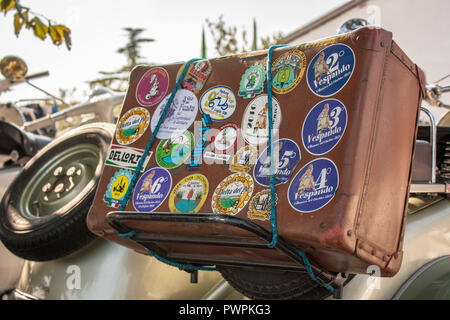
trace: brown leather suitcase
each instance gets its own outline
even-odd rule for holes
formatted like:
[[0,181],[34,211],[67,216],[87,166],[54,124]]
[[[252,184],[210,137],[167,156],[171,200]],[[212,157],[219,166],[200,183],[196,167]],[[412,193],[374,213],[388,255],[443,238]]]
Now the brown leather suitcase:
[[370,264],[379,266],[383,276],[392,276],[398,271],[402,260],[402,245],[419,109],[424,92],[424,75],[392,39],[392,33],[379,28],[365,27],[350,33],[309,43],[274,49],[272,58],[273,122],[274,135],[272,148],[277,167],[275,175],[277,244],[274,249],[266,246],[272,240],[270,177],[270,157],[266,149],[268,143],[267,84],[264,80],[268,55],[266,50],[195,62],[188,68],[174,103],[170,108],[146,159],[123,212],[118,209],[131,181],[138,162],[150,139],[167,101],[183,68],[183,63],[155,67],[138,66],[130,74],[129,87],[97,192],[87,220],[90,231],[145,254],[151,252],[168,261],[192,265],[258,266],[290,270],[302,268],[301,259],[295,256],[296,248],[302,250],[314,265],[329,272],[366,273]]

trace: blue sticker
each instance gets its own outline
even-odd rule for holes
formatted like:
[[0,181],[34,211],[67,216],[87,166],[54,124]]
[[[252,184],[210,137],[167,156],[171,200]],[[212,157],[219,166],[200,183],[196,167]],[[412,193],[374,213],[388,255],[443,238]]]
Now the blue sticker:
[[296,210],[300,212],[313,212],[319,210],[330,202],[334,196],[339,184],[339,175],[336,165],[330,160],[326,158],[318,158],[305,165],[294,177],[289,187],[288,194],[288,199],[291,206]]
[[[298,145],[293,141],[289,139],[281,139],[274,142],[272,151],[273,153],[275,173],[275,185],[286,183],[289,179],[295,168],[299,162],[301,157]],[[253,171],[255,180],[261,185],[266,186],[270,186],[270,158],[268,154],[268,147],[261,154],[257,162],[254,167],[254,171]]]
[[342,44],[335,44],[323,49],[313,58],[308,67],[307,74],[307,80],[309,88],[317,95],[323,97],[327,97],[337,93],[344,87],[351,77],[355,64],[355,57],[352,49],[346,45]]
[[145,172],[138,181],[135,187],[133,195],[133,204],[136,210],[142,212],[150,212],[156,209],[166,198],[172,186],[172,179],[170,173],[165,168],[155,167]]
[[305,119],[302,129],[302,139],[304,147],[313,155],[322,155],[333,149],[341,139],[345,131],[347,123],[347,112],[343,103],[336,99],[327,99],[315,105],[310,111]]

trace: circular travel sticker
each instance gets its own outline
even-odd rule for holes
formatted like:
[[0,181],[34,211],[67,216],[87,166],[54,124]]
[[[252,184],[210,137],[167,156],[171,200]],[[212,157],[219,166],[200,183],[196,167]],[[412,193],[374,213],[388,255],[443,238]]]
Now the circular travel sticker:
[[309,88],[317,95],[323,97],[327,97],[337,93],[344,87],[351,77],[355,64],[355,58],[353,50],[345,44],[335,44],[321,50],[311,61],[308,67],[307,74],[307,80]]
[[306,58],[305,53],[297,49],[294,49],[283,54],[274,61],[272,65],[272,90],[277,93],[282,94],[288,93],[294,89],[302,79],[305,72],[306,66]]
[[212,199],[212,209],[214,213],[230,215],[235,215],[243,209],[251,197],[254,189],[252,176],[246,173],[235,173],[225,178],[217,187],[214,192]]
[[128,145],[134,142],[140,138],[144,134],[148,127],[150,122],[150,113],[145,109],[141,107],[137,107],[129,110],[121,117],[117,124],[116,137],[117,142],[122,145]]
[[216,153],[225,153],[236,146],[238,142],[239,134],[239,129],[237,125],[233,123],[229,123],[219,128],[217,133],[212,137],[211,142],[211,150]]
[[[283,138],[274,142],[272,152],[273,152],[275,185],[286,183],[289,179],[295,168],[301,159],[300,150],[297,144],[292,140]],[[261,185],[266,186],[270,186],[270,172],[271,174],[270,165],[270,157],[268,153],[268,147],[261,153],[253,171],[255,180]]]
[[179,135],[172,138],[162,140],[158,145],[156,151],[156,160],[158,165],[162,167],[167,169],[171,169],[175,168],[179,166],[189,159],[191,154],[194,147],[194,142],[193,135],[190,131],[186,130],[185,132]]
[[228,87],[224,86],[216,86],[211,88],[204,92],[200,99],[200,109],[203,114],[208,114],[212,120],[223,121],[229,119],[234,113],[236,109],[236,97],[232,90]]
[[151,106],[156,104],[160,102],[165,96],[167,92],[169,85],[169,76],[167,72],[164,68],[159,67],[155,67],[150,69],[143,75],[138,84],[136,90],[136,96],[137,100],[141,105],[146,106]]
[[[242,132],[246,141],[254,145],[265,143],[268,141],[269,130],[268,111],[268,99],[267,94],[262,94],[250,101],[244,113],[242,121]],[[272,101],[272,109],[273,129],[276,130],[279,128],[281,121],[281,110],[278,101],[273,96]]]
[[247,145],[247,146],[240,148],[233,157],[232,161],[229,168],[231,171],[240,172],[248,172],[251,166],[252,166],[256,163],[258,156],[257,150],[255,147]]
[[114,173],[114,176],[110,180],[109,184],[108,184],[106,193],[104,197],[104,201],[106,202],[109,207],[119,208],[121,203],[124,198],[129,186],[133,176],[133,174],[130,170],[122,169]]
[[317,211],[326,205],[332,200],[339,185],[339,175],[336,165],[330,160],[326,158],[318,158],[308,163],[296,174],[291,183],[288,190],[288,199],[291,206],[297,211],[307,213]]
[[[168,139],[181,134],[187,129],[189,128],[194,121],[198,111],[198,100],[194,93],[188,90],[180,89],[177,92],[172,104],[169,108],[156,136],[159,139]],[[164,109],[171,95],[168,95],[158,106],[151,121],[151,130],[154,131]]]
[[172,179],[170,173],[164,168],[155,167],[145,172],[139,179],[134,189],[133,198],[133,204],[135,209],[140,212],[150,212],[158,208],[168,195],[172,184]]
[[[272,199],[270,190],[264,190],[257,193],[250,201],[249,206],[248,217],[251,219],[262,220],[260,221],[270,220],[271,216],[271,199]],[[275,203],[277,202],[278,198],[275,193]]]
[[304,147],[313,155],[322,155],[333,149],[341,139],[345,131],[347,123],[347,112],[343,103],[336,99],[327,99],[315,105],[310,111],[304,121],[302,129],[302,139]]
[[264,88],[265,76],[265,67],[259,64],[256,64],[247,69],[243,75],[240,82],[240,87],[238,93],[238,95],[245,99],[252,98],[258,94],[263,92]]
[[208,193],[209,187],[207,178],[203,175],[199,174],[193,174],[182,179],[173,189],[170,195],[169,200],[169,205],[171,212],[186,213],[194,213],[198,212],[203,205],[206,199]]
[[[181,83],[181,88],[189,90],[197,94],[203,87],[208,78],[211,73],[212,68],[211,67],[211,63],[207,60],[203,60],[201,61],[195,62],[190,65],[185,75],[185,77]],[[177,75],[177,81],[183,70],[186,64],[183,64],[180,68]]]

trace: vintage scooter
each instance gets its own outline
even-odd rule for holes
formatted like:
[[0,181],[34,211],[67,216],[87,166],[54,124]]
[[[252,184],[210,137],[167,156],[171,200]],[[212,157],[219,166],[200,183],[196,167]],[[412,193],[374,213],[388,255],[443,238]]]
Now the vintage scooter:
[[[27,236],[25,230],[39,229],[41,225],[49,225],[53,219],[59,220],[73,210],[79,210],[78,204],[90,205],[88,200],[81,201],[91,188],[95,186],[95,178],[101,170],[103,159],[113,133],[116,119],[114,115],[124,98],[124,94],[115,92],[105,88],[98,88],[92,92],[87,101],[54,113],[39,118],[34,111],[17,103],[5,103],[0,105],[0,198],[7,192],[21,196],[21,225],[10,231],[18,246],[29,246],[29,241],[39,241]],[[63,100],[32,84],[30,80],[48,76],[48,71],[26,76],[28,68],[23,60],[14,56],[7,56],[0,61],[0,70],[5,79],[0,80],[0,94],[20,84],[27,84],[46,94],[50,99],[67,105]],[[0,292],[12,288],[17,278],[23,260],[18,258],[31,258],[19,249],[14,256],[0,244]],[[66,130],[53,139],[46,135],[46,128],[54,127],[57,122],[74,116],[85,116],[90,115],[83,125],[73,130]],[[64,248],[71,251],[83,244],[69,244]],[[51,226],[41,234],[45,237],[51,237]],[[55,174],[56,168],[65,168],[66,172]],[[76,171],[70,177],[66,170],[71,168]],[[58,213],[53,218],[45,213]],[[78,227],[71,232],[80,232]],[[78,216],[77,220],[82,226],[82,222]],[[71,184],[60,190],[65,184]],[[78,196],[80,200],[72,201]],[[91,140],[89,136],[97,136]],[[46,192],[42,191],[46,185]],[[39,106],[35,102],[33,106]]]
[[[449,299],[450,275],[450,242],[448,238],[450,230],[450,203],[446,196],[450,191],[447,182],[449,177],[450,139],[450,117],[445,116],[438,123],[429,108],[423,106],[422,111],[429,119],[430,126],[420,126],[417,138],[415,156],[403,247],[404,256],[402,266],[397,274],[391,278],[381,278],[376,266],[369,267],[366,274],[349,276],[342,293],[342,299]],[[47,299],[190,299],[196,298],[211,299],[245,298],[242,294],[236,291],[215,272],[198,271],[199,285],[190,284],[187,274],[162,264],[154,259],[137,254],[130,250],[111,243],[99,240],[87,247],[71,255],[49,262],[26,262],[18,286],[7,296],[11,298],[28,299],[40,298]],[[450,108],[441,101],[441,94],[450,91],[450,87],[435,84],[427,87],[426,101],[432,106]],[[331,298],[330,293],[317,286],[311,293],[314,297]],[[161,276],[166,276],[164,282],[158,281]],[[147,275],[142,282],[142,274]]]

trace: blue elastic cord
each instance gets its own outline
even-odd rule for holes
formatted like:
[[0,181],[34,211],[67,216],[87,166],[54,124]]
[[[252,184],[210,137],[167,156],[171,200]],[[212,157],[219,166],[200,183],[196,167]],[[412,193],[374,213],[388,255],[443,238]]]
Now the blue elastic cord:
[[132,191],[134,187],[143,165],[146,159],[155,139],[160,127],[161,126],[170,107],[176,95],[177,91],[181,84],[191,63],[202,59],[191,59],[186,63],[180,76],[162,113],[153,133],[144,151],[143,155],[140,159],[125,195],[120,206],[119,211],[124,211],[127,204]]
[[297,249],[296,250],[297,252],[301,257],[303,261],[305,267],[309,275],[312,279],[323,287],[327,289],[331,292],[334,292],[334,288],[329,285],[326,284],[315,276],[313,272],[309,261],[305,255],[301,250]]
[[[272,241],[268,245],[269,248],[274,248],[276,245],[278,237],[276,218],[275,183],[274,156],[272,152],[273,146],[273,120],[272,97],[272,78],[271,69],[273,50],[280,47],[284,47],[287,45],[276,45],[270,47],[268,51],[267,66],[267,84],[268,106],[269,142],[268,147],[268,152],[270,159],[270,181],[271,203],[271,217]],[[304,253],[300,250],[296,249],[297,253],[301,256],[306,269],[310,277],[315,281],[330,291],[334,293],[334,288],[324,283],[314,275],[309,261]]]
[[[135,172],[132,178],[123,200],[119,209],[119,211],[124,211],[127,204],[132,191],[134,187],[141,170],[146,157],[152,146],[160,127],[162,124],[169,109],[172,104],[175,97],[178,89],[183,81],[189,66],[194,62],[202,59],[190,59],[185,65],[167,103],[164,108],[163,112],[162,112],[154,131],[144,151],[143,156],[139,161]],[[215,271],[216,267],[198,266],[188,265],[175,263],[165,259],[155,254],[147,249],[148,253],[155,258],[160,261],[169,265],[183,269],[190,270],[194,270]],[[129,238],[133,237],[137,233],[133,230],[127,233],[118,233],[123,238]]]
[[268,113],[269,135],[268,154],[270,158],[270,182],[271,204],[271,217],[272,239],[271,243],[267,245],[270,248],[274,248],[276,244],[278,235],[277,231],[276,210],[275,180],[274,157],[272,152],[273,146],[273,117],[272,94],[272,78],[271,69],[273,49],[286,46],[287,45],[275,45],[270,47],[268,51],[267,66],[267,84],[268,106]]

